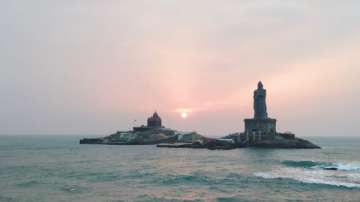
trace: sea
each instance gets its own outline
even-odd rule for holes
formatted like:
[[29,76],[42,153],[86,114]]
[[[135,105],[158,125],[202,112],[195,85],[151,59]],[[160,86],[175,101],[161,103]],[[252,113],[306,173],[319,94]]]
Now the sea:
[[171,202],[184,201],[217,201],[221,202],[244,201],[360,201],[360,138],[332,137],[316,137],[306,138],[323,147],[320,149],[273,149],[245,148],[225,151],[219,150],[157,148],[153,145],[139,146],[81,145],[78,140],[88,135],[80,136],[9,136],[0,136],[0,202],[67,202],[71,201],[86,202],[114,202],[131,201],[146,202],[167,201]]

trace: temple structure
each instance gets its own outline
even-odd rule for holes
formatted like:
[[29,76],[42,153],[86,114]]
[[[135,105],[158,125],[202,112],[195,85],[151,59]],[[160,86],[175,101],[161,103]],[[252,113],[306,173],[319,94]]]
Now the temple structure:
[[257,88],[254,92],[254,118],[250,119],[246,119],[244,120],[245,124],[245,134],[249,142],[250,143],[254,143],[258,141],[269,139],[273,139],[277,132],[276,131],[276,119],[273,119],[268,117],[266,101],[266,88],[265,90],[261,81],[260,81]]
[[133,127],[133,131],[138,132],[142,132],[152,130],[160,130],[164,128],[164,126],[162,124],[162,120],[161,118],[157,112],[153,112],[155,113],[150,117],[147,120],[147,125],[142,125],[139,127]]
[[160,117],[156,111],[151,118],[150,116],[147,121],[147,127],[152,128],[157,128],[162,127],[162,121]]

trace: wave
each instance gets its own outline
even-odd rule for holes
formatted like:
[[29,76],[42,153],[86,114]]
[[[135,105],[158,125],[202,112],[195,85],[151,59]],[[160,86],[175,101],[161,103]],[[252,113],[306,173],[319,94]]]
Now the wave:
[[76,185],[66,185],[62,187],[61,190],[65,192],[72,193],[85,193],[90,191],[90,189],[85,187],[83,187]]
[[263,172],[259,172],[254,174],[256,177],[260,177],[266,179],[288,179],[293,180],[304,183],[315,184],[333,186],[347,188],[360,188],[360,184],[358,183],[353,182],[339,181],[335,179],[321,178],[323,177],[313,176],[308,176],[292,175],[280,174]]
[[186,184],[188,183],[191,184],[210,184],[210,183],[213,179],[205,175],[197,174],[199,175],[175,175],[161,176],[161,178],[155,180],[159,180],[158,183],[160,183],[164,185]]
[[360,164],[354,163],[337,163],[336,165],[335,163],[335,168],[339,169],[337,170],[348,171],[360,171]]
[[313,169],[331,170],[348,171],[360,171],[360,164],[358,163],[335,163],[327,162],[307,161],[294,161],[289,160],[285,161],[282,161],[282,164],[287,166],[290,167],[300,168]]
[[283,164],[290,167],[296,167],[307,168],[311,168],[315,166],[321,165],[325,165],[326,164],[327,166],[327,163],[311,161],[299,161],[285,160],[287,161],[282,161],[282,165]]
[[360,164],[356,162],[346,163],[331,162],[309,161],[293,161],[290,160],[281,162],[282,166],[279,167],[268,172],[261,172],[255,173],[255,176],[267,179],[288,179],[293,180],[304,183],[318,184],[325,185],[350,188],[360,188],[360,173],[357,171],[360,171]]

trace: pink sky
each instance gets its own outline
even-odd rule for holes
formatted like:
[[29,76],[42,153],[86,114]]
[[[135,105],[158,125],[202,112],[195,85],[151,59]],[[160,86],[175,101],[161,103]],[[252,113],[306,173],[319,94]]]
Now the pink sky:
[[[301,136],[357,136],[360,131],[356,125],[360,120],[359,116],[360,90],[359,84],[360,66],[360,26],[359,15],[360,3],[356,1],[303,1],[207,1],[203,0],[195,1],[133,1],[67,0],[54,2],[39,0],[24,2],[19,0],[0,3],[0,17],[2,44],[0,66],[0,92],[2,99],[0,110],[0,134],[108,134],[118,130],[126,130],[132,127],[136,118],[138,125],[143,123],[156,109],[162,117],[166,126],[180,130],[197,131],[205,135],[218,136],[243,130],[243,119],[252,117],[252,94],[258,81],[262,80],[268,92],[268,107],[270,116],[278,119],[279,131],[289,130]],[[185,111],[189,114],[187,119],[182,119],[180,114]]]

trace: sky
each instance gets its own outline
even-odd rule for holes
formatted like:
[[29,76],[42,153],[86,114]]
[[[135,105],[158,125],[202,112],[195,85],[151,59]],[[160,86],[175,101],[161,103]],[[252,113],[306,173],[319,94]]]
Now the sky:
[[[30,134],[53,135],[92,134],[107,135],[118,130],[129,130],[135,125],[145,124],[147,118],[156,110],[161,116],[166,127],[187,131],[196,131],[204,135],[216,137],[244,130],[243,119],[253,117],[252,100],[253,92],[259,80],[263,81],[268,94],[267,100],[269,116],[278,120],[278,131],[291,131],[300,136],[360,136],[360,105],[360,1],[354,0],[261,0],[56,0],[9,0],[0,2],[0,134]],[[180,116],[187,112],[186,119]]]

